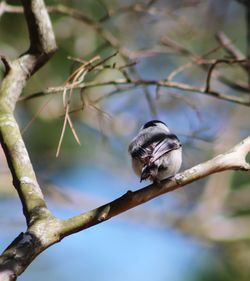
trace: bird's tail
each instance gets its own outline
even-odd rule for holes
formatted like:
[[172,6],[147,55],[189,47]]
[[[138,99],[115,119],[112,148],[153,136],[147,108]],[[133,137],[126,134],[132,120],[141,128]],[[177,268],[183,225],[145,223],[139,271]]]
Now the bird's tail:
[[148,179],[152,181],[154,181],[158,173],[158,169],[157,165],[155,165],[154,163],[150,165],[145,165],[142,170],[141,175],[140,182],[144,180]]

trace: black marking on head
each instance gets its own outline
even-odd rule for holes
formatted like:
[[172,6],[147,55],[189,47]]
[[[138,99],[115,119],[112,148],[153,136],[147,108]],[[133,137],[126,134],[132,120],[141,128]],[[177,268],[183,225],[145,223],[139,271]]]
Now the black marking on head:
[[178,137],[174,134],[167,134],[167,137],[172,140],[175,140],[179,141]]
[[146,125],[143,126],[143,130],[144,129],[151,127],[157,126],[157,123],[161,123],[165,125],[165,126],[167,125],[163,122],[159,120],[152,120],[150,121],[144,124]]

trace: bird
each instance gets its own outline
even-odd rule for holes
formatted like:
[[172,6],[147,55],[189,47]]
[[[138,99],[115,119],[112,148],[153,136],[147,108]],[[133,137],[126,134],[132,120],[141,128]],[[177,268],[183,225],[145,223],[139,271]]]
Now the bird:
[[151,120],[143,125],[139,131],[136,137],[132,139],[131,143],[129,144],[128,151],[131,156],[132,162],[132,167],[136,175],[138,175],[140,179],[140,182],[144,180],[150,180],[151,182],[158,183],[164,179],[170,178],[176,175],[180,168],[182,163],[182,145],[180,141],[176,135],[170,132],[170,130],[167,125],[163,122],[159,120]]

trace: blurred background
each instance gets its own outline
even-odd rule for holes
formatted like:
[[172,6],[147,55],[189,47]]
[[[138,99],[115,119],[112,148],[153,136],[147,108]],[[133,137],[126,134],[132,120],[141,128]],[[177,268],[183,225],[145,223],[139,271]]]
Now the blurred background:
[[[128,190],[135,190],[143,186],[132,172],[127,149],[129,143],[143,123],[151,119],[159,119],[165,122],[183,143],[183,170],[225,151],[248,135],[250,131],[248,106],[220,99],[194,91],[184,91],[180,85],[189,85],[197,89],[205,88],[209,64],[205,60],[249,58],[250,10],[247,1],[225,0],[157,0],[145,1],[105,0],[47,1],[59,49],[50,61],[31,78],[16,108],[16,115],[39,181],[42,187],[50,209],[60,218],[67,218],[106,203],[120,196]],[[215,281],[250,280],[250,219],[249,215],[250,198],[249,173],[237,172],[222,172],[208,177],[129,211],[104,223],[66,238],[40,255],[20,278],[20,280],[74,280],[137,280],[152,281],[211,280]],[[21,231],[25,231],[25,222],[20,203],[12,184],[4,154],[0,153],[0,251],[4,250]],[[18,1],[0,2],[0,54],[13,59],[25,52],[29,43],[26,24]],[[249,102],[249,74],[244,64],[217,64],[210,81],[210,88],[232,99]],[[176,81],[177,87],[160,87],[157,81]],[[66,109],[72,119],[73,129],[68,124],[63,132]],[[63,87],[70,84],[76,85],[77,89],[65,92]],[[0,79],[4,74],[4,69],[1,65]],[[60,136],[62,140],[59,149]]]

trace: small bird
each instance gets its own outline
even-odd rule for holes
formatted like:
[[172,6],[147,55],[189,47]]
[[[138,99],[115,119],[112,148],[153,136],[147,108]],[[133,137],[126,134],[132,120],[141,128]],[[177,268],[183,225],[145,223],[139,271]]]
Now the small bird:
[[146,123],[140,130],[138,134],[131,142],[129,146],[128,150],[132,158],[132,166],[136,174],[140,177],[140,181],[148,179],[153,182],[158,182],[165,178],[169,178],[175,175],[179,170],[181,166],[182,160],[182,145],[177,136],[171,133],[168,127],[164,122],[157,120],[153,120]]

